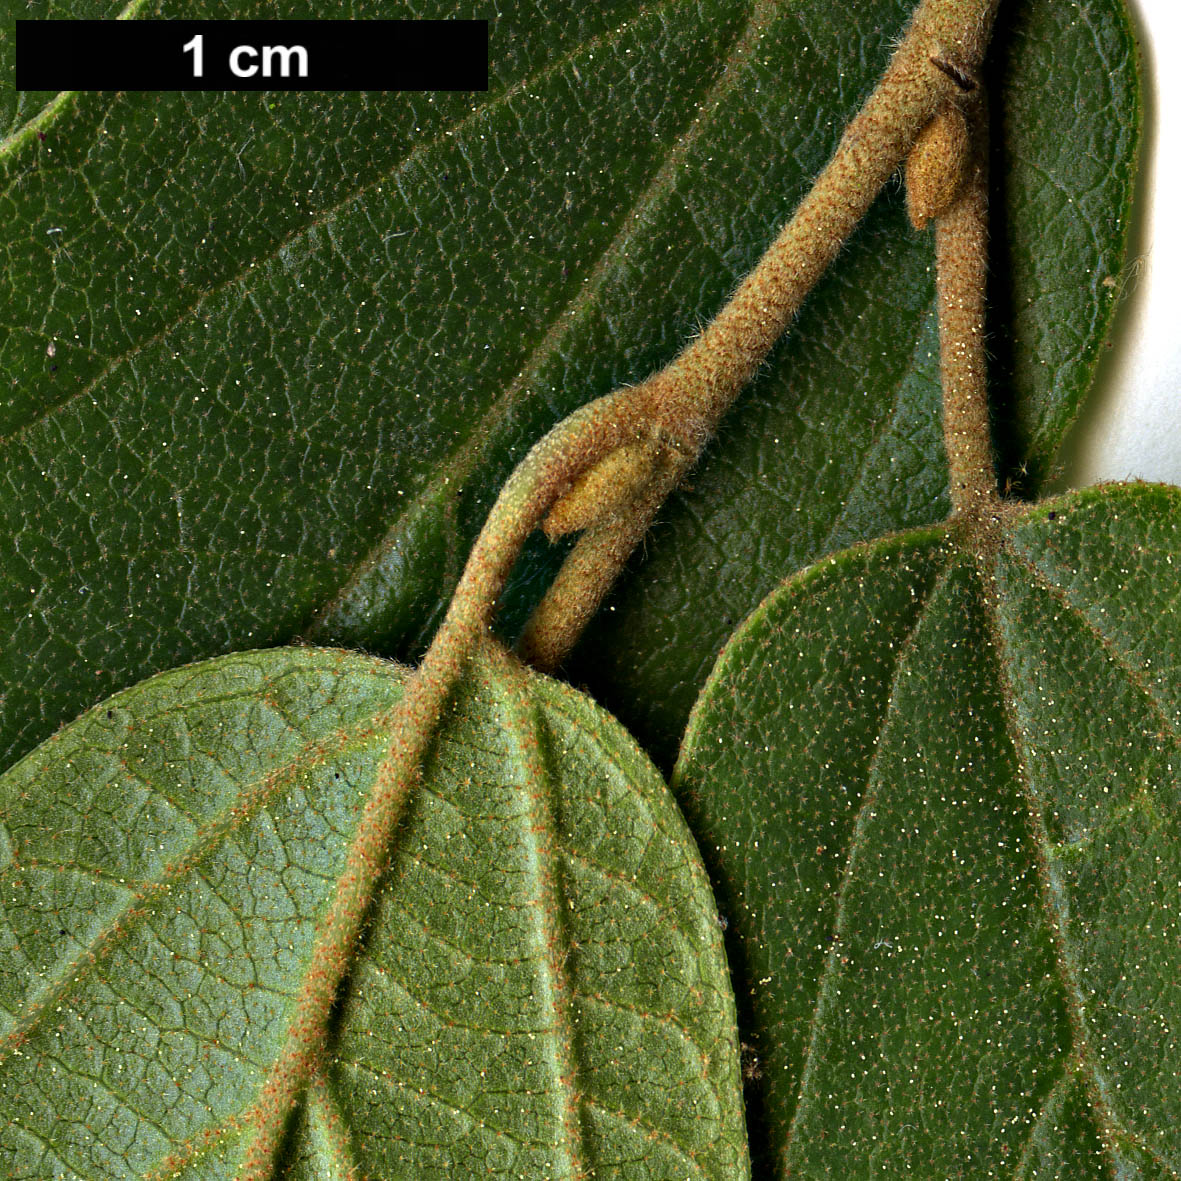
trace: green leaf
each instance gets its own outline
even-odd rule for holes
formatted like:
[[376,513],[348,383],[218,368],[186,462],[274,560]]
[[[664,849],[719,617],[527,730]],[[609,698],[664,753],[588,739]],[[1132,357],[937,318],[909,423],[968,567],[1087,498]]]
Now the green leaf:
[[845,552],[789,580],[756,611],[725,649],[695,709],[673,783],[711,865],[729,930],[743,1040],[754,1044],[760,1075],[749,1093],[756,1175],[1064,1178],[1181,1176],[1181,638],[1175,615],[1181,592],[1181,490],[1160,486],[1106,486],[1007,514],[978,564],[947,530],[914,531]]
[[[352,1166],[369,1177],[612,1177],[693,1178],[728,1180],[748,1176],[733,1008],[715,908],[696,850],[665,784],[622,729],[587,699],[554,681],[480,664],[451,707],[398,829],[389,867],[335,1016],[327,1077],[299,1117],[288,1148],[288,1177],[325,1180]],[[388,719],[406,675],[398,666],[341,651],[303,648],[237,654],[163,674],[110,698],[33,752],[0,780],[3,856],[0,878],[0,1173],[7,1177],[232,1177],[249,1111],[286,1035],[294,997],[371,782],[388,746]]]
[[[491,88],[487,94],[83,94],[62,96],[34,128],[38,102],[4,95],[11,133],[1,146],[0,357],[6,377],[0,426],[0,760],[20,754],[103,695],[184,660],[302,637],[408,656],[429,637],[495,490],[541,432],[573,408],[668,361],[773,238],[882,68],[912,0],[866,0],[851,14],[822,0],[667,0],[558,7],[503,0],[492,30]],[[828,548],[943,515],[945,477],[934,413],[929,237],[909,233],[895,192],[883,200],[807,307],[648,548],[652,562],[630,581],[579,673],[666,751],[722,638],[778,578]],[[1120,0],[1077,7],[1033,0],[1007,5],[997,54],[1001,215],[997,301],[1010,308],[992,337],[1015,401],[998,426],[1006,456],[1040,478],[1085,389],[1113,302],[1101,280],[1119,269],[1138,120],[1133,46]],[[137,10],[142,17],[273,16],[268,4],[155,1]],[[554,558],[538,547],[511,591],[510,627],[528,605]],[[359,0],[350,16],[395,16],[405,8]],[[453,5],[424,3],[412,15],[449,16]],[[295,4],[285,17],[317,16],[313,6]],[[95,15],[71,4],[52,15]]]

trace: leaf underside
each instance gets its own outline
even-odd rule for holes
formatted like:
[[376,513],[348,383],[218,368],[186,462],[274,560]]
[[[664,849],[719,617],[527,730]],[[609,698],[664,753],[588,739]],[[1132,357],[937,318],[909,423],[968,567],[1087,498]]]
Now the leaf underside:
[[[294,1179],[524,1177],[707,1178],[725,1181],[748,1176],[733,1008],[715,909],[694,845],[662,780],[618,725],[575,691],[527,673],[481,663],[449,711],[398,830],[389,867],[335,1017],[326,1072],[295,1119],[280,1175]],[[57,734],[0,780],[4,848],[0,881],[0,1175],[13,1178],[228,1178],[236,1174],[251,1105],[286,1036],[293,994],[308,968],[310,946],[388,739],[389,713],[403,692],[400,667],[332,649],[282,649],[224,657],[164,674],[115,696]]]
[[846,552],[789,581],[760,607],[723,652],[692,718],[673,782],[712,869],[729,938],[743,1036],[760,1058],[747,1098],[757,1176],[834,1177],[1176,1178],[1181,1175],[1181,637],[1175,618],[1181,594],[1181,490],[1130,484],[1072,494],[1006,518],[999,547],[979,567],[945,530],[914,531]]
[[[814,177],[884,65],[913,0],[864,0],[852,14],[823,0],[669,0],[562,6],[510,0],[497,4],[488,94],[77,94],[33,130],[36,101],[0,93],[11,134],[0,146],[0,369],[7,375],[0,412],[0,760],[17,757],[96,700],[157,670],[220,652],[304,638],[411,656],[429,637],[495,492],[529,445],[566,412],[667,362],[755,261]],[[684,496],[673,504],[608,620],[575,668],[649,744],[671,752],[693,698],[726,634],[782,576],[829,549],[945,515],[945,476],[937,426],[929,237],[910,234],[895,190],[878,205],[759,376]],[[1004,4],[996,54],[998,119],[997,305],[1008,309],[989,336],[1012,397],[998,428],[1009,471],[1029,462],[1036,486],[1083,395],[1113,305],[1138,126],[1134,49],[1121,2]],[[273,16],[270,4],[157,1],[138,8],[140,18]],[[510,591],[509,627],[536,594],[552,555],[537,547]],[[360,0],[351,17],[401,15],[401,8]],[[95,16],[81,0],[34,15]],[[453,5],[426,2],[412,16],[451,16]],[[284,17],[323,15],[297,2]]]

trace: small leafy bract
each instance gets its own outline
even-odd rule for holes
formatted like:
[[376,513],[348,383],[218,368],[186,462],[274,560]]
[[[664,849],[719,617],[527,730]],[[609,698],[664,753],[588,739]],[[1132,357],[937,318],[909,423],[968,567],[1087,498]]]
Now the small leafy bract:
[[1181,852],[1178,735],[1181,718],[1181,636],[1175,620],[1181,585],[1181,490],[1135,484],[1094,489],[1001,516],[994,535],[965,546],[950,529],[907,533],[843,553],[787,582],[758,609],[726,648],[694,712],[674,780],[715,874],[721,911],[729,919],[743,1038],[756,1045],[762,1077],[751,1086],[753,1153],[770,1175],[799,1177],[1174,1177],[1181,1171]]
[[[695,849],[665,785],[616,723],[574,691],[523,671],[513,680],[480,662],[450,708],[397,833],[392,859],[336,1016],[326,1070],[293,1128],[286,1165],[292,1179],[360,1175],[385,1178],[625,1176],[641,1160],[650,1178],[734,1178],[748,1175],[732,1003],[713,903]],[[389,719],[406,674],[396,665],[330,649],[284,649],[229,656],[161,675],[113,697],[60,732],[0,779],[4,832],[0,940],[0,1175],[32,1178],[233,1177],[258,1089],[286,1036],[292,1001],[372,778],[387,748]]]

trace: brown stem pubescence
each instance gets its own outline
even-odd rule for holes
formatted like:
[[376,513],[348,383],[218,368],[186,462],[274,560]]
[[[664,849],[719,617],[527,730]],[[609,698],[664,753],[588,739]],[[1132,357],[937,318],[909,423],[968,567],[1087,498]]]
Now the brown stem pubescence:
[[551,508],[541,527],[550,541],[569,533],[589,529],[628,511],[633,503],[653,483],[660,454],[659,441],[654,438],[631,440],[620,445],[583,473],[569,490]]
[[576,642],[622,567],[648,530],[659,508],[679,480],[682,468],[666,462],[624,510],[596,524],[583,533],[560,569],[553,583],[529,620],[518,643],[518,653],[525,662],[541,670],[550,670],[557,666]]
[[943,392],[943,426],[953,515],[978,516],[995,509],[998,498],[996,471],[991,442],[986,380],[985,289],[987,270],[987,194],[985,111],[983,101],[975,97],[967,114],[972,141],[970,162],[961,192],[948,209],[935,220],[937,305],[940,337],[940,363]]
[[[974,80],[990,36],[998,0],[923,0],[877,88],[844,133],[834,155],[783,230],[716,317],[669,365],[635,390],[649,405],[649,421],[674,456],[675,474],[666,487],[671,491],[694,463],[722,417],[784,330],[891,174],[905,158],[921,131],[944,106],[976,86]],[[555,669],[567,655],[659,509],[640,498],[646,519],[597,530],[586,546],[577,547],[525,629],[521,649],[526,659],[543,669]]]
[[966,119],[958,105],[948,103],[924,128],[907,156],[905,168],[906,204],[911,223],[916,230],[922,230],[931,219],[941,217],[959,196],[964,186],[965,173],[971,162],[971,137]]
[[930,0],[921,4],[879,84],[848,127],[830,161],[783,230],[715,318],[658,379],[663,383],[661,426],[695,453],[713,432],[721,416],[770,351],[887,180],[903,160],[923,127],[962,88],[938,63],[951,62],[964,75],[980,67],[998,0]]

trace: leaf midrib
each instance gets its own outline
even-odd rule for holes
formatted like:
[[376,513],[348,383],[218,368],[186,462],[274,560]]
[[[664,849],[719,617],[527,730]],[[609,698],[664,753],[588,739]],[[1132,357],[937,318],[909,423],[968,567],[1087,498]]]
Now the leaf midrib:
[[[1055,970],[1069,1017],[1072,1047],[1061,1059],[1061,1073],[1047,1092],[1018,1161],[1027,1158],[1037,1124],[1062,1081],[1080,1068],[1093,1080],[1083,1089],[1111,1170],[1119,1165],[1112,1155],[1115,1141],[1122,1138],[1150,1157],[1169,1177],[1181,1179],[1181,1175],[1103,1101],[1097,1082],[1098,1074],[1089,1045],[1085,1006],[1064,928],[1055,919],[1059,914],[1049,876],[1048,859],[1053,847],[1044,826],[1030,779],[1022,734],[1016,716],[1007,650],[997,612],[1000,606],[990,595],[977,594],[993,647],[996,679],[1001,694],[1010,744],[1018,772],[1037,869],[1042,916],[1051,939]],[[926,595],[898,651],[886,705],[878,728],[874,754],[867,772],[867,787],[852,829],[831,925],[833,932],[840,931],[848,886],[861,843],[858,838],[876,798],[876,769],[882,748],[881,739],[895,713],[896,692],[930,602],[934,601],[961,559],[967,556],[962,548],[953,553]],[[1027,557],[1010,545],[1003,551],[1016,559],[1042,589],[1080,622],[1087,634],[1146,700],[1162,727],[1161,736],[1181,746],[1164,707],[1124,651]],[[802,1114],[806,1108],[829,981],[833,978],[840,955],[839,942],[829,948],[817,991],[796,1100],[780,1156],[780,1169],[790,1169],[791,1152]]]
[[542,751],[540,729],[535,707],[528,697],[527,674],[502,652],[495,657],[500,676],[495,679],[502,707],[508,719],[507,736],[523,774],[520,788],[528,866],[532,880],[531,903],[536,957],[541,968],[539,979],[550,1024],[547,1032],[562,1110],[563,1148],[567,1156],[570,1178],[579,1179],[589,1174],[581,1109],[583,1064],[579,1061],[573,1014],[572,987],[565,967],[574,942],[569,926],[567,908],[562,905],[557,807],[552,771]]
[[312,1145],[335,1171],[341,1181],[360,1181],[361,1175],[355,1159],[348,1127],[341,1113],[328,1078],[320,1071],[309,1085],[305,1102],[305,1109]]
[[[866,788],[851,831],[830,930],[837,936],[843,925],[846,899],[866,827],[877,799],[879,786],[878,765],[885,746],[882,739],[897,714],[896,700],[930,602],[934,601],[950,579],[960,555],[952,548],[937,577],[932,580],[910,627],[898,648],[886,703],[873,741],[874,751],[866,771]],[[822,1026],[822,1013],[827,1006],[829,984],[837,974],[841,952],[839,939],[834,939],[828,951],[816,994],[796,1099],[781,1151],[779,1164],[782,1175],[790,1175],[790,1158],[799,1120],[806,1106],[809,1087],[815,1069]]]

